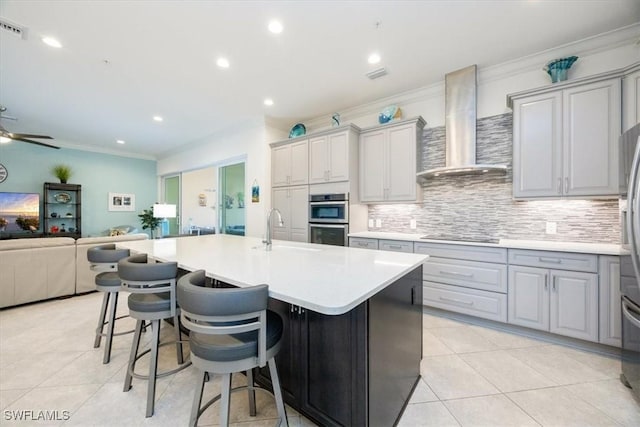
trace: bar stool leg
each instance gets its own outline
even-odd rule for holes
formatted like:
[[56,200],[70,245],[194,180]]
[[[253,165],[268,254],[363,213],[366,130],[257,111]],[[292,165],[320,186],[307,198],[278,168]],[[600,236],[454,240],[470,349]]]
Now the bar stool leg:
[[132,372],[134,371],[141,335],[142,326],[144,322],[141,320],[137,320],[129,359],[128,364],[128,368],[126,373],[123,391],[126,392],[131,389],[132,378]]
[[173,319],[174,323],[174,327],[176,339],[177,362],[180,364],[184,363],[184,358],[182,345],[182,339],[181,335],[180,326],[179,316],[177,314]]
[[148,383],[146,417],[151,417],[154,411],[156,378],[158,361],[158,350],[160,338],[160,320],[152,320],[152,331],[153,335],[151,344],[151,348]]
[[256,408],[255,391],[253,375],[253,371],[254,370],[250,369],[246,371],[247,385],[249,404],[249,410],[252,417],[256,416]]
[[207,372],[203,372],[200,377],[198,386],[196,390],[192,407],[190,419],[189,424],[190,427],[196,427],[202,399],[206,376],[207,376]]
[[[113,292],[113,297],[112,298],[110,309],[106,340],[103,359],[103,364],[109,364],[110,359],[114,329],[115,328],[116,316],[118,297],[118,292]],[[112,292],[108,292],[107,294],[111,294]]]
[[269,370],[271,378],[274,395],[278,413],[280,417],[280,426],[288,427],[288,422],[281,389],[279,379],[275,362],[275,358],[271,358],[268,362]]
[[94,344],[94,348],[98,348],[100,345],[104,326],[107,307],[109,300],[110,292],[104,292],[102,304],[97,326],[96,330],[96,334]]
[[221,392],[220,409],[220,425],[227,427],[229,424],[230,400],[231,388],[231,373],[227,373],[222,376]]

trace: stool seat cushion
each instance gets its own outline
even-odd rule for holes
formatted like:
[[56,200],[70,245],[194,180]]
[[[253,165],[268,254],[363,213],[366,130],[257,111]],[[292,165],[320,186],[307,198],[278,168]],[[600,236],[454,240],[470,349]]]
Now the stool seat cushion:
[[171,309],[170,292],[162,292],[160,293],[136,294],[130,294],[128,298],[128,308],[133,311],[144,312],[157,312],[168,311]]
[[121,283],[120,277],[116,271],[112,271],[108,272],[103,272],[98,274],[95,278],[95,285],[101,286],[119,288]]
[[[245,332],[245,333],[229,335],[213,335],[198,333],[191,331],[189,338],[191,352],[197,356],[207,360],[220,362],[241,360],[252,357],[257,357],[258,353],[257,341],[258,337],[257,331]],[[283,329],[283,323],[281,318],[277,313],[267,310],[267,341],[266,346],[268,350],[278,343],[282,337]]]

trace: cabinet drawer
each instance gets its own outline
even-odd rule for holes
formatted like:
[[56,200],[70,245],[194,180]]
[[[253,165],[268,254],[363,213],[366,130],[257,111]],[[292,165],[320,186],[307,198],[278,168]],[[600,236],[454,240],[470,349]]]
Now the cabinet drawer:
[[349,246],[352,247],[368,249],[378,249],[378,240],[376,239],[360,238],[349,238]]
[[489,291],[507,293],[507,268],[505,264],[498,264],[456,260],[434,257],[430,257],[428,261],[423,264],[423,280],[428,281],[435,282]]
[[416,242],[414,246],[415,253],[426,254],[436,257],[445,258],[452,258],[471,261],[476,261],[500,263],[506,263],[507,259],[507,248],[502,248],[475,246],[471,246],[452,244],[426,243],[420,242]]
[[423,284],[423,301],[425,305],[502,322],[506,322],[507,318],[507,298],[505,294],[496,293],[453,286],[424,281]]
[[589,272],[597,272],[597,255],[573,253],[528,250],[510,249],[508,253],[509,264],[527,266]]
[[413,253],[414,247],[413,242],[406,241],[386,240],[379,240],[378,249],[383,250],[389,251],[404,252]]

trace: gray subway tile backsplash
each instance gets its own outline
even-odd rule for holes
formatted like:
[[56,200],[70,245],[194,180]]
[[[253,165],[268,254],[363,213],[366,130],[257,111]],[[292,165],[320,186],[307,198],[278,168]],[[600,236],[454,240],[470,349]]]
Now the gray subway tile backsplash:
[[[422,184],[423,202],[414,204],[370,205],[368,210],[369,218],[381,219],[383,226],[370,231],[384,231],[416,233],[437,237],[448,237],[462,239],[508,238],[515,239],[611,243],[620,243],[620,217],[618,200],[555,200],[513,201],[512,194],[512,113],[478,119],[477,128],[477,163],[496,164],[507,164],[507,174],[495,175],[444,176],[430,179]],[[420,150],[423,170],[436,167],[444,166],[445,128],[441,126],[424,130]],[[557,222],[557,234],[545,234],[546,221]],[[417,230],[410,229],[410,219],[417,220]]]

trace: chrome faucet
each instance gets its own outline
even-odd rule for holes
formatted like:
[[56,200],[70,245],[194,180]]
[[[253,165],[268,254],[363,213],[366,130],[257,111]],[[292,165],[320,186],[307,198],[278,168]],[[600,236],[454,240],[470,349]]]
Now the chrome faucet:
[[261,242],[266,244],[265,250],[270,251],[272,246],[271,229],[271,216],[273,212],[277,213],[278,219],[278,226],[282,227],[284,224],[280,211],[276,208],[272,208],[269,212],[267,218],[266,239]]

